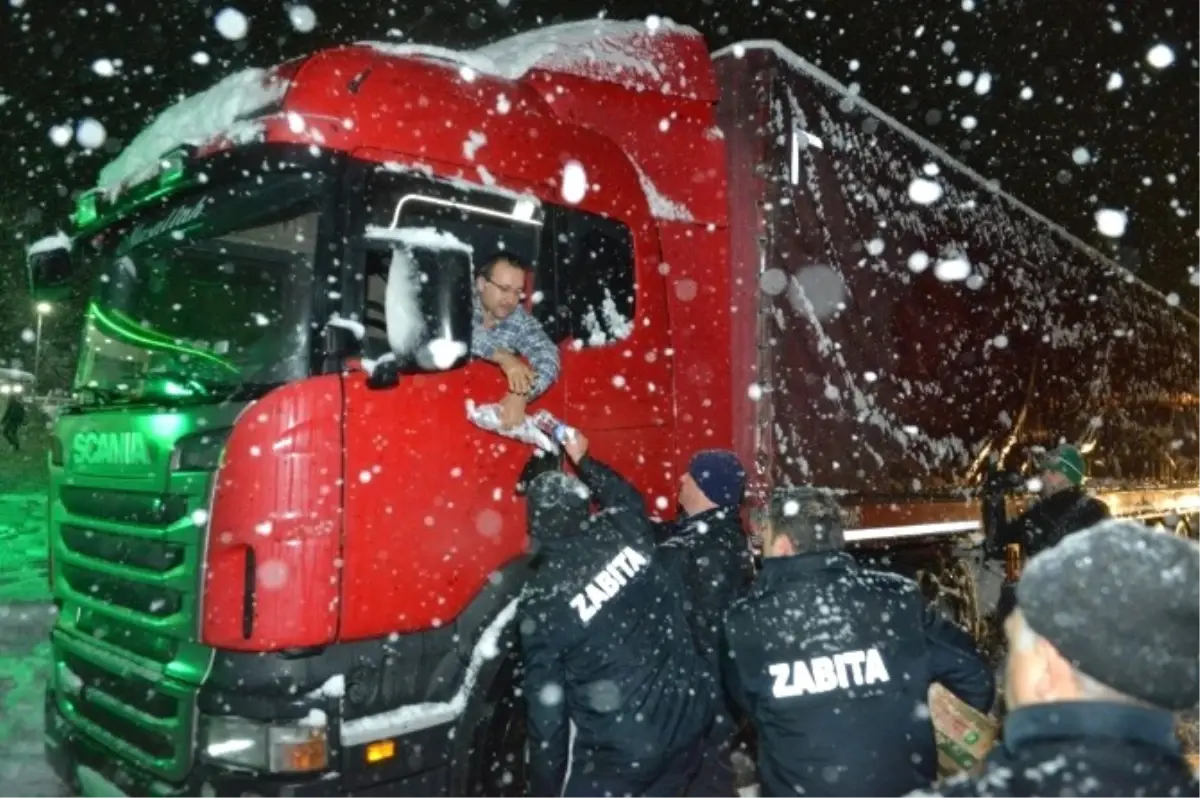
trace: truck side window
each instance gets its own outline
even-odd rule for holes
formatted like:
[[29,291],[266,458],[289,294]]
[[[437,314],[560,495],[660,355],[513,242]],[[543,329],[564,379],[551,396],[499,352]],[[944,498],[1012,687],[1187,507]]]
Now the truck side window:
[[633,332],[636,287],[632,234],[624,224],[607,218],[575,210],[560,210],[556,228],[559,301],[559,309],[570,335],[586,347],[600,346],[627,338]]
[[[544,294],[547,288],[538,282],[545,270],[539,268],[539,250],[542,244],[543,225],[527,218],[505,217],[511,201],[428,180],[382,173],[375,177],[367,202],[365,301],[362,318],[365,329],[363,352],[365,357],[377,358],[389,351],[386,329],[386,299],[387,281],[394,251],[407,241],[428,249],[469,247],[472,266],[477,267],[482,260],[501,250],[511,251],[535,266],[534,294]],[[552,312],[553,303],[548,303],[541,313]]]

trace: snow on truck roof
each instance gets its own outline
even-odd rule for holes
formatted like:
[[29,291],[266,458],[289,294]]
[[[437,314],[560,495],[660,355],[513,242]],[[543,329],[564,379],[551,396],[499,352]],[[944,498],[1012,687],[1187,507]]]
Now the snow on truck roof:
[[163,112],[149,125],[141,131],[121,153],[101,170],[97,187],[109,194],[155,175],[163,156],[183,145],[202,144],[223,135],[236,135],[245,118],[282,98],[288,87],[287,81],[271,79],[269,71],[253,68],[230,74],[208,89],[185,98]]
[[388,55],[425,57],[449,61],[507,80],[518,80],[535,68],[597,79],[634,77],[661,82],[669,70],[662,46],[664,34],[668,33],[702,40],[701,34],[693,28],[676,24],[670,19],[653,17],[645,21],[588,20],[554,25],[521,33],[474,50],[460,51],[428,45],[361,42]]
[[[873,116],[935,158],[971,180],[988,193],[994,194],[1013,207],[1044,225],[1072,246],[1117,271],[1157,296],[1162,297],[1162,293],[1057,223],[1040,213],[977,172],[893,117],[864,99],[826,72],[803,58],[776,40],[748,40],[721,48],[712,54],[714,60],[723,57],[741,57],[747,51],[755,50],[770,52],[792,67],[836,93],[853,101],[855,105]],[[1194,320],[1200,320],[1182,308],[1174,308]]]
[[[703,44],[703,36],[693,28],[654,16],[641,21],[591,20],[559,24],[517,34],[477,49],[461,51],[431,45],[364,42],[358,44],[389,56],[422,58],[448,62],[508,80],[518,80],[535,69],[642,86],[666,93],[673,91],[688,96],[695,87],[670,84],[666,76],[679,76],[687,45]],[[134,138],[121,154],[102,169],[96,187],[112,195],[157,173],[161,157],[183,145],[202,144],[221,136],[253,135],[258,128],[246,118],[284,97],[289,82],[273,78],[270,70],[248,69],[227,76],[209,89],[188,97],[168,108]],[[849,99],[938,160],[1048,228],[1073,247],[1118,271],[1159,297],[1160,292],[1047,217],[1028,206],[847,87],[776,40],[748,40],[715,51],[711,58],[738,57],[747,50],[765,50],[829,89]]]
[[[477,49],[461,51],[432,45],[379,42],[358,42],[386,56],[419,58],[447,62],[507,80],[517,81],[535,68],[594,79],[636,83],[662,91],[671,90],[687,95],[689,87],[664,85],[664,76],[678,74],[682,43],[703,45],[703,38],[698,31],[662,18],[652,17],[644,21],[591,20],[553,25],[512,36]],[[270,71],[256,68],[233,73],[206,90],[187,97],[165,110],[140,132],[120,154],[102,169],[96,187],[110,195],[155,175],[161,158],[181,146],[201,144],[221,136],[252,134],[257,128],[245,119],[282,98],[289,86],[286,80],[272,80]]]

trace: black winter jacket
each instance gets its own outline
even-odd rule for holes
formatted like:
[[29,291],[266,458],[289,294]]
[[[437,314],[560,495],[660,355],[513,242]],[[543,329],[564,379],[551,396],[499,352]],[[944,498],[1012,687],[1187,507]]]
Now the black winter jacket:
[[928,687],[936,681],[982,712],[991,708],[994,686],[991,671],[976,653],[969,637],[926,606],[915,582],[897,575],[862,568],[846,553],[813,553],[765,560],[761,575],[746,597],[736,602],[726,617],[723,659],[727,687],[753,720],[758,735],[760,779],[764,795],[898,795],[933,782],[936,776],[936,746],[927,703]]
[[8,403],[2,418],[0,424],[7,427],[20,427],[24,422],[26,414],[26,409],[24,404],[20,399],[13,397]]
[[993,499],[989,504],[989,511],[993,513],[995,534],[992,543],[992,550],[999,555],[1006,544],[1021,543],[1026,558],[1030,558],[1042,551],[1051,548],[1068,535],[1088,528],[1110,517],[1109,507],[1079,487],[1072,487],[1039,499],[1016,518],[1009,520],[1003,519],[1003,504]]
[[746,535],[736,508],[721,507],[684,518],[659,530],[660,543],[657,550],[659,558],[671,574],[680,581],[685,591],[685,610],[696,646],[716,673],[717,668],[721,626],[724,613],[746,590],[753,578],[754,566]]
[[1200,786],[1180,753],[1172,713],[1132,706],[1098,702],[1078,702],[1030,706],[1012,711],[1005,720],[1003,739],[989,755],[981,776],[961,775],[946,781],[934,795],[960,796],[1197,796]]
[[[568,487],[569,479],[559,472],[537,477],[528,488],[531,534],[539,548],[538,562],[520,606],[519,616],[530,749],[530,787],[533,795],[561,795],[570,760],[571,781],[587,777],[624,784],[622,792],[638,794],[655,781],[674,758],[696,745],[711,723],[713,678],[693,644],[683,609],[681,590],[655,558],[651,525],[639,493],[607,466],[585,457],[579,469],[592,495],[579,495]],[[590,516],[590,499],[602,509]],[[587,792],[585,783],[570,792]]]

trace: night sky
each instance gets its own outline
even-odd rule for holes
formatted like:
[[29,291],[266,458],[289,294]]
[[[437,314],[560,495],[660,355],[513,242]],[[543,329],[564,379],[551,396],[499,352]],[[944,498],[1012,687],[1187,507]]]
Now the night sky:
[[[894,0],[890,2],[749,0],[442,0],[426,3],[396,0],[309,0],[318,24],[308,33],[297,30],[281,0],[190,1],[186,0],[0,0],[0,128],[4,134],[0,152],[0,278],[6,286],[22,284],[21,242],[51,231],[69,209],[70,193],[91,186],[100,167],[154,115],[182,94],[203,90],[231,70],[271,64],[331,44],[371,38],[473,47],[538,25],[597,16],[639,19],[655,13],[700,29],[715,48],[745,38],[777,38],[845,83],[860,85],[862,95],[1092,244],[1111,244],[1097,234],[1094,213],[1100,207],[1127,210],[1130,224],[1114,253],[1143,279],[1196,309],[1197,221],[1198,12],[1196,0],[1145,0],[1109,4],[1095,0]],[[7,289],[0,296],[0,342],[17,340],[32,321],[28,298]],[[51,138],[55,125],[76,126],[88,117],[101,122],[108,138],[99,151],[88,151],[75,140],[59,147]],[[227,41],[214,28],[214,15],[229,5],[246,13],[251,27],[243,40]],[[1160,43],[1174,54],[1174,62],[1161,70],[1148,63],[1147,54]],[[15,356],[12,345],[0,344],[0,360]],[[992,80],[985,94],[977,77],[986,71]],[[68,339],[78,328],[59,324]]]

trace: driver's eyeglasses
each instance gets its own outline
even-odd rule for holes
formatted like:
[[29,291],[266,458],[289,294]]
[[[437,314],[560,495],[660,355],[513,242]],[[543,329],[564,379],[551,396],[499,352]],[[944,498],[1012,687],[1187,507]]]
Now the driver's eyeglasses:
[[499,290],[504,294],[522,300],[526,299],[526,294],[523,286],[507,286],[496,282],[490,278],[484,278],[487,282]]

